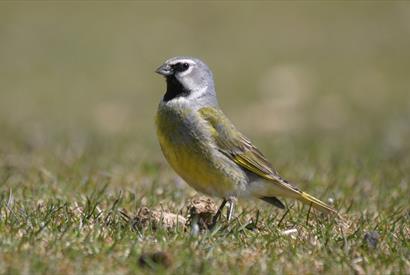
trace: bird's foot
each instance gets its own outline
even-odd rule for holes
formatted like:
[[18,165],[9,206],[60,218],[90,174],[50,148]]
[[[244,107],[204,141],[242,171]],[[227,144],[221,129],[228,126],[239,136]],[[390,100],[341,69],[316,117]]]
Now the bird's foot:
[[222,213],[222,211],[225,206],[228,201],[229,203],[229,205],[227,211],[227,219],[229,223],[231,221],[234,214],[234,209],[236,201],[236,199],[235,197],[231,197],[226,199],[224,198],[221,204],[213,218],[212,223],[209,227],[209,229],[213,229],[215,226]]

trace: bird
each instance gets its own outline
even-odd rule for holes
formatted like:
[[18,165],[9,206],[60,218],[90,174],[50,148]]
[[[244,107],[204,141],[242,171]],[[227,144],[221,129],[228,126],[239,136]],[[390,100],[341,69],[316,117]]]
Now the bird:
[[166,91],[159,104],[156,116],[156,128],[158,140],[163,154],[170,165],[183,180],[196,190],[209,196],[222,198],[222,202],[213,219],[214,224],[220,216],[223,209],[228,201],[227,221],[231,220],[234,213],[235,204],[238,198],[255,198],[260,199],[284,210],[285,206],[278,197],[295,199],[320,211],[329,214],[338,214],[335,209],[311,195],[301,190],[291,183],[280,176],[260,150],[244,135],[240,132],[221,110],[217,99],[213,76],[208,66],[201,59],[185,56],[177,56],[167,60],[154,71],[166,78]]

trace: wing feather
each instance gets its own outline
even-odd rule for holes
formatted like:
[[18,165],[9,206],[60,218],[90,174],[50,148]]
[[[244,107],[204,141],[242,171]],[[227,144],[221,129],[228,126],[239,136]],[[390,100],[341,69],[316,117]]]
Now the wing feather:
[[[200,115],[208,122],[218,150],[234,161],[238,165],[256,175],[264,179],[282,189],[283,193],[288,197],[295,198],[323,212],[337,214],[336,210],[314,197],[298,189],[282,178],[278,174],[273,168],[269,161],[265,157],[247,138],[240,133],[221,111],[210,107],[204,107],[199,110]],[[276,197],[267,197],[262,196],[261,199],[280,207],[284,207]]]
[[293,186],[279,176],[270,163],[265,157],[246,137],[242,135],[220,110],[209,107],[204,107],[199,110],[199,112],[203,118],[209,122],[210,126],[214,129],[213,133],[213,137],[217,146],[220,151],[240,166],[253,173],[267,180],[272,181],[282,186],[286,189],[299,192],[297,188]]

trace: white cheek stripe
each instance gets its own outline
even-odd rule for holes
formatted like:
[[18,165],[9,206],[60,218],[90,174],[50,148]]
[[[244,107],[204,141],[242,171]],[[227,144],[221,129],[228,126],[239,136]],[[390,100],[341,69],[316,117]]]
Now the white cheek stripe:
[[202,95],[206,93],[206,88],[202,89],[191,92],[188,96],[180,96],[172,99],[166,102],[165,103],[162,99],[161,102],[164,104],[172,104],[170,105],[179,104],[187,104],[189,105],[194,104],[196,103],[196,99],[200,98]]

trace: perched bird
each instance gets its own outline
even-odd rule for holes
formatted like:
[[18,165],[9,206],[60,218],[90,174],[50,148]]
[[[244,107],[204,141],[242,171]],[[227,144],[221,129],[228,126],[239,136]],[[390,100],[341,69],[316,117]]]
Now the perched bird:
[[256,197],[283,209],[284,205],[276,196],[295,199],[326,213],[337,213],[334,209],[318,199],[300,190],[278,175],[264,155],[240,132],[235,127],[219,108],[215,90],[212,72],[204,62],[196,58],[186,57],[175,57],[168,60],[155,71],[166,78],[166,91],[159,105],[156,118],[157,134],[162,151],[165,157],[174,170],[190,185],[197,190],[208,195],[222,198],[223,202],[216,214],[214,221],[219,217],[225,204],[229,201],[228,220],[232,218],[235,200],[239,197]]

